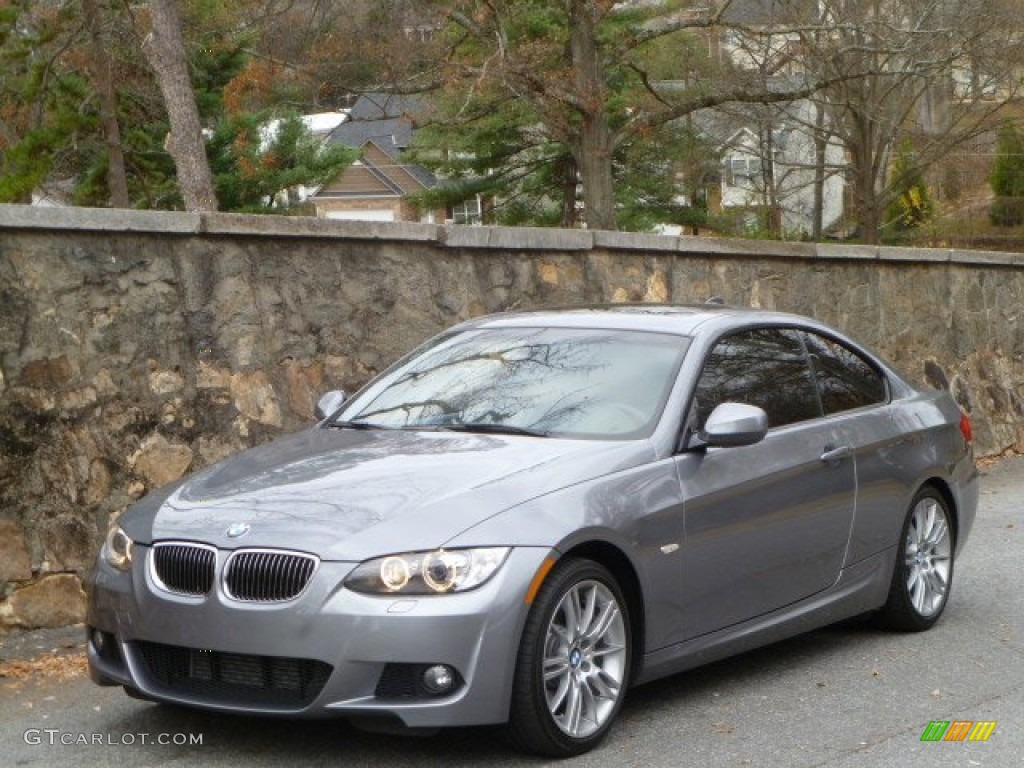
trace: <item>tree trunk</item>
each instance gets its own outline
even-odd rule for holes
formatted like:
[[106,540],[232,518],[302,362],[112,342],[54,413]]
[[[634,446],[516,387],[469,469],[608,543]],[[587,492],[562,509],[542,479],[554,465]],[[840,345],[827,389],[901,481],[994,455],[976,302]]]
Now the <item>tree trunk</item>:
[[568,154],[558,161],[558,174],[561,181],[562,193],[562,209],[561,224],[563,228],[574,228],[578,225],[577,200],[578,173],[576,163],[572,155]]
[[111,206],[117,208],[129,208],[131,204],[128,191],[124,156],[117,114],[117,102],[112,80],[111,63],[104,44],[100,14],[95,0],[83,0],[83,9],[90,36],[92,47],[92,69],[95,86],[98,92],[100,101],[100,113],[108,154],[107,182]]
[[762,226],[766,231],[776,235],[781,234],[781,208],[777,185],[775,162],[774,125],[774,117],[771,106],[758,111],[761,116],[759,128],[759,151],[761,163],[762,207],[764,212]]
[[616,230],[616,222],[614,188],[612,169],[612,157],[611,138],[606,117],[603,113],[599,115],[584,115],[578,161],[583,190],[585,221],[589,229],[600,230]]
[[875,186],[875,177],[871,169],[873,164],[870,157],[870,149],[867,157],[860,156],[855,149],[851,154],[855,180],[854,187],[854,207],[859,230],[858,235],[863,242],[870,244],[877,244],[879,240],[882,217],[879,207],[879,201]]
[[862,110],[856,110],[850,121],[851,128],[848,143],[854,179],[854,204],[859,236],[865,243],[878,244],[881,233],[882,213],[878,184],[880,176],[885,174],[884,142],[886,137],[880,134],[873,116]]
[[828,139],[825,130],[824,107],[819,103],[815,103],[815,112],[814,148],[815,150],[813,192],[813,216],[811,237],[815,241],[820,241],[823,236],[825,168]]
[[582,103],[578,140],[570,144],[578,167],[583,190],[585,221],[589,229],[615,230],[616,225],[614,190],[612,169],[613,137],[609,126],[607,109],[608,95],[597,43],[597,10],[594,3],[587,0],[571,0],[569,13],[570,53],[576,81],[576,95]]
[[190,211],[216,211],[218,205],[209,166],[197,107],[188,69],[186,53],[183,42],[179,9],[177,0],[149,0],[152,17],[152,30],[143,43],[143,50],[156,75],[164,100],[170,124],[167,148],[174,161],[185,208]]

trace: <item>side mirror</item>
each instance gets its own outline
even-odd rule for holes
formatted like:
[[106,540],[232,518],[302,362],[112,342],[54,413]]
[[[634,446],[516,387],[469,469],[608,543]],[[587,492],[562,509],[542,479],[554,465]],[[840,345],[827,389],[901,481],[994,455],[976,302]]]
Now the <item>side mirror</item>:
[[343,405],[347,398],[346,393],[340,390],[332,390],[321,396],[316,405],[314,414],[317,421],[321,421],[335,412]]
[[736,447],[754,444],[764,439],[768,428],[768,420],[766,412],[759,407],[740,403],[726,402],[719,405],[713,410],[699,434],[700,439],[707,445],[713,447]]

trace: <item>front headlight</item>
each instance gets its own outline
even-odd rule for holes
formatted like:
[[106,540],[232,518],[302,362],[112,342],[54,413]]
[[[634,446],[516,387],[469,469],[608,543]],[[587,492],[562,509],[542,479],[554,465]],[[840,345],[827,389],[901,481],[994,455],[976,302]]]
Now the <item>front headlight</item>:
[[442,550],[396,554],[362,562],[345,580],[345,586],[354,591],[373,594],[438,594],[467,591],[479,587],[494,575],[508,555],[509,547]]
[[133,542],[119,525],[115,524],[110,527],[105,542],[101,551],[101,557],[107,564],[116,569],[123,572],[129,571],[132,563],[133,549]]

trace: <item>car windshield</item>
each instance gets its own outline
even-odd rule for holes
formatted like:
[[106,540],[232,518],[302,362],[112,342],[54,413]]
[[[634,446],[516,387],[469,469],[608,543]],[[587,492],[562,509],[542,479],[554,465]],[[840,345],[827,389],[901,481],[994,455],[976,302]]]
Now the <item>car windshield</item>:
[[647,436],[654,430],[690,339],[668,334],[599,329],[521,328],[472,329],[439,338],[396,365],[354,399],[338,416],[338,424],[371,425],[389,428],[444,429],[567,437],[628,439]]

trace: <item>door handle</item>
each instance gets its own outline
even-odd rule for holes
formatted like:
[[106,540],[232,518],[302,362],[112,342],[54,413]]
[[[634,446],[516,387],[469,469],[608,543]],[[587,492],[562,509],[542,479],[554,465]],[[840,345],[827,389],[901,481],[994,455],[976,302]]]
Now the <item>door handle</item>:
[[820,458],[822,462],[829,463],[834,463],[851,456],[852,452],[850,447],[846,445],[840,446],[826,446]]

